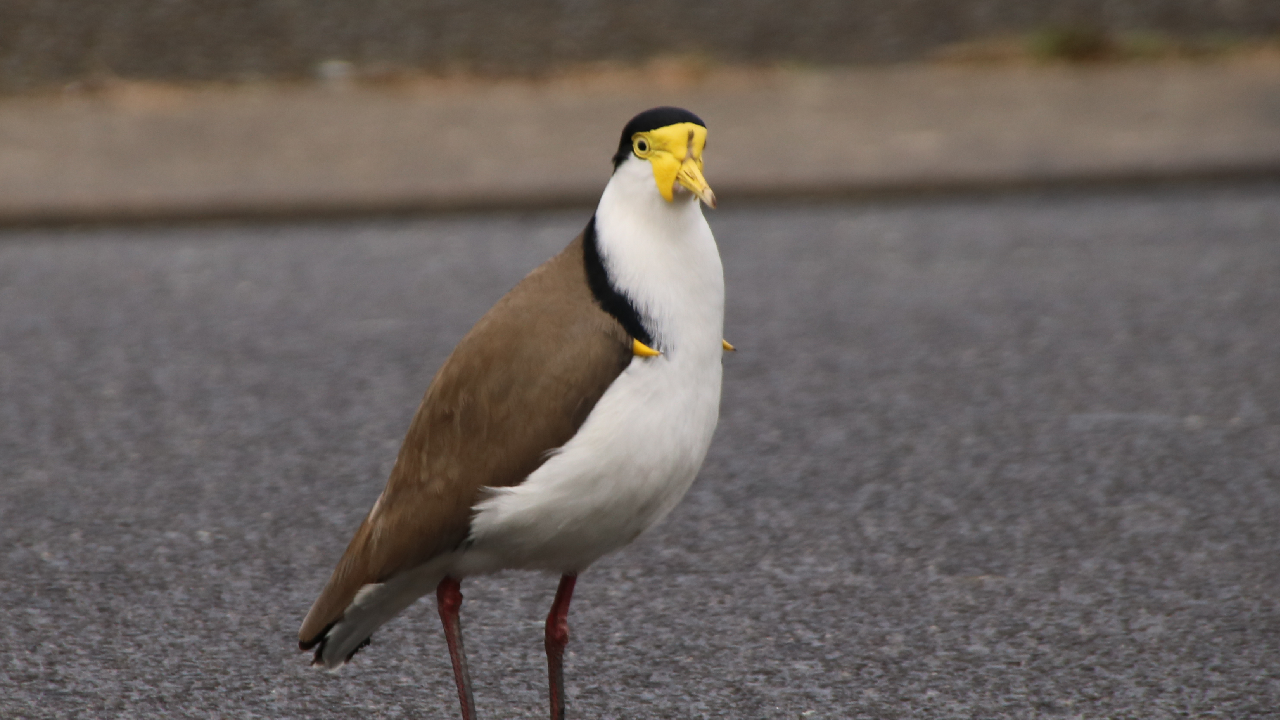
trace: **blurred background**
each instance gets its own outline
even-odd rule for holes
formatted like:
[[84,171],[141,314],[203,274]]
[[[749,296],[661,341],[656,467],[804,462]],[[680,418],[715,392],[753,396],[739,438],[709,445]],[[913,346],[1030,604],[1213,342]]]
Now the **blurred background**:
[[[721,196],[825,196],[887,191],[1269,172],[1280,154],[1274,91],[1280,67],[1280,5],[1267,0],[796,2],[408,2],[240,2],[15,0],[0,7],[0,220],[38,222],[80,219],[292,215],[590,204],[608,169],[596,156],[606,154],[620,120],[649,105],[695,105],[723,142],[714,167]],[[552,159],[545,138],[559,133],[592,150]],[[739,151],[763,132],[772,137],[747,153]]]
[[214,3],[173,0],[12,0],[0,8],[0,86],[9,91],[114,77],[142,80],[191,81],[306,78],[334,71],[328,62],[348,62],[355,73],[372,77],[419,72],[535,76],[594,63],[633,64],[671,55],[689,56],[706,63],[837,65],[927,60],[962,44],[1026,39],[1030,51],[1046,56],[1082,59],[1110,56],[1218,53],[1240,43],[1274,40],[1280,29],[1280,7],[1269,0],[992,0],[732,1],[616,3],[605,0],[544,0],[471,3],[442,0],[312,0],[236,0]]

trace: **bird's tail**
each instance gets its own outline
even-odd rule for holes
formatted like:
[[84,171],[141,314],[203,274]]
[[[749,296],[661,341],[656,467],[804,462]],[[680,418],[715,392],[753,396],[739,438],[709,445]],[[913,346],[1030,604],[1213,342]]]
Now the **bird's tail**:
[[420,597],[433,591],[446,575],[447,557],[439,557],[416,568],[399,573],[384,582],[363,585],[338,619],[327,626],[314,637],[300,640],[301,649],[315,651],[313,665],[334,669],[348,662],[359,649],[367,645],[373,632],[412,604]]

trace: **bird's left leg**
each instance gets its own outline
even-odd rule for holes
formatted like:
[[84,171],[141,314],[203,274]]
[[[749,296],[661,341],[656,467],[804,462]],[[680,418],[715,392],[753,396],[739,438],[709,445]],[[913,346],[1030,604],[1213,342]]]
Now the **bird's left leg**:
[[569,637],[567,618],[571,598],[576,581],[576,574],[564,574],[561,579],[554,601],[546,621],[545,640],[549,671],[551,720],[563,720],[565,716],[563,665],[563,654]]

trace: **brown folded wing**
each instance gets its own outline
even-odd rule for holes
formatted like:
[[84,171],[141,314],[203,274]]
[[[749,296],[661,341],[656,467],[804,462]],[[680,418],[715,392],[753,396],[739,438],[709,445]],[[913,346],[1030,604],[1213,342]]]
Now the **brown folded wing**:
[[472,509],[484,487],[516,486],[545,461],[548,452],[564,444],[572,437],[605,391],[631,360],[630,339],[620,324],[597,305],[587,282],[580,236],[559,254],[535,270],[507,294],[467,334],[434,378],[411,424],[385,490],[356,533],[325,588],[304,620],[298,636],[304,647],[316,643],[327,627],[338,620],[363,585],[383,581],[457,547],[468,535]]

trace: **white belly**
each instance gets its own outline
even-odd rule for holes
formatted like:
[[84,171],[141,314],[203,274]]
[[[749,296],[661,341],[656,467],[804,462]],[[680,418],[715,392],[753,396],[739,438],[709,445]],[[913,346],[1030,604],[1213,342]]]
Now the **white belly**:
[[721,379],[719,338],[712,353],[704,347],[687,348],[678,355],[634,359],[602,397],[577,434],[519,486],[501,489],[477,505],[470,541],[455,567],[459,575],[486,573],[508,568],[548,570],[563,573],[580,571],[600,557],[628,543],[667,514],[683,497],[701,466],[718,419]]

